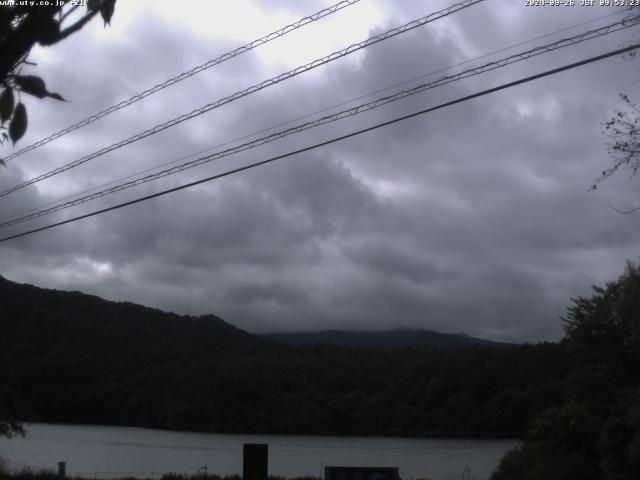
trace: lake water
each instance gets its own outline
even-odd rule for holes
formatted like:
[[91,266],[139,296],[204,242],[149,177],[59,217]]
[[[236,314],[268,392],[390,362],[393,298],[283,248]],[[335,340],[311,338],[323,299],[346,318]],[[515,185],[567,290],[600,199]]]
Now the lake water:
[[131,476],[142,478],[156,478],[168,472],[195,474],[206,464],[208,473],[224,474],[242,474],[242,444],[247,443],[265,443],[269,445],[269,474],[287,477],[307,475],[321,476],[322,466],[390,466],[399,468],[400,476],[405,480],[421,479],[446,480],[460,479],[464,469],[468,467],[472,478],[478,480],[487,478],[505,452],[518,444],[516,440],[460,440],[348,437],[214,434],[169,431],[122,427],[40,424],[29,424],[25,438],[0,439],[0,457],[7,461],[11,469],[57,469],[57,461],[67,461],[67,474],[104,478]]

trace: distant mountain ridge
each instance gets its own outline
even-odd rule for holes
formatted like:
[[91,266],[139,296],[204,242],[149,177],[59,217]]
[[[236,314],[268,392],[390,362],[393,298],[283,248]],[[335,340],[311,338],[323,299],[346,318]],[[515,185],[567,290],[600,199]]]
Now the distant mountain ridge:
[[405,348],[411,348],[419,350],[453,350],[475,346],[482,346],[505,347],[512,345],[508,343],[498,342],[478,338],[462,334],[448,334],[429,330],[405,328],[398,328],[387,330],[377,331],[329,330],[314,332],[271,333],[261,335],[265,338],[291,346],[308,347],[320,345],[339,346],[355,348],[392,349]]
[[177,314],[128,302],[109,301],[96,296],[74,291],[64,291],[37,287],[32,285],[15,283],[0,276],[0,332],[0,345],[15,352],[17,346],[29,343],[43,353],[55,353],[59,349],[68,351],[91,351],[104,354],[138,350],[141,344],[167,354],[187,354],[192,357],[213,353],[243,351],[272,347],[271,342],[237,328],[214,315],[191,316]]
[[[102,340],[94,347],[100,349],[116,345],[122,348],[125,344],[135,349],[135,343],[151,343],[170,351],[176,348],[202,352],[240,350],[259,348],[272,348],[275,344],[299,347],[319,345],[382,349],[412,348],[419,350],[453,350],[475,346],[487,346],[502,347],[510,344],[481,339],[462,334],[451,334],[422,329],[400,328],[379,331],[331,330],[308,332],[271,333],[256,335],[237,328],[214,315],[191,316],[172,313],[134,303],[109,301],[96,296],[74,291],[57,290],[16,283],[0,276],[0,304],[5,314],[0,322],[5,339],[24,334],[37,323],[37,329],[51,330],[46,333],[64,338],[65,348],[72,348],[76,339],[82,337],[82,332],[91,337]],[[60,317],[65,320],[54,325],[45,319]],[[88,343],[84,339],[82,347],[87,347]]]
[[[562,369],[563,347],[552,344],[463,348],[457,346],[488,342],[465,336],[406,330],[386,332],[328,332],[289,336],[290,344],[240,330],[213,315],[191,316],[171,313],[126,302],[114,302],[78,292],[57,291],[13,282],[0,277],[0,386],[15,390],[33,419],[48,422],[127,425],[184,430],[232,433],[486,437],[520,437],[531,414],[548,407],[555,401],[555,383]],[[291,347],[291,339],[317,340],[318,334],[326,342],[316,348]],[[385,346],[379,349],[328,346],[326,338],[360,347]],[[390,345],[415,348],[385,348]]]

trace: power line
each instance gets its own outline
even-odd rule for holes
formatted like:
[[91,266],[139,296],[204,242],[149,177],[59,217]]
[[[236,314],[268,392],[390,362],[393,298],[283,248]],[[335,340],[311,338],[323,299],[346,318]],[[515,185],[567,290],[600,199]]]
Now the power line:
[[259,91],[288,79],[375,44],[460,11],[485,0],[465,0],[461,2],[389,30],[378,35],[373,36],[361,42],[353,44],[343,49],[274,77],[211,103],[130,137],[57,168],[1,192],[0,198],[23,188],[83,164],[93,159],[159,132],[205,113],[238,99]]
[[407,85],[421,79],[430,77],[457,67],[468,64],[523,45],[589,24],[593,23],[612,16],[616,16],[628,12],[622,11],[615,12],[604,15],[532,38],[452,65],[393,84],[315,111],[229,140],[160,164],[81,191],[37,206],[22,210],[0,218],[0,223],[59,203],[97,190],[115,184],[178,162],[234,143],[275,129],[351,103],[392,89],[401,86]]
[[640,49],[640,44],[633,45],[550,70],[469,95],[390,120],[309,146],[293,151],[240,167],[179,186],[122,203],[62,221],[6,237],[0,238],[0,242],[11,240],[66,224],[139,203],[171,193],[247,170],[328,145],[415,117],[457,104],[535,80],[595,62],[617,55]]
[[512,45],[489,52],[485,54],[402,81],[332,105],[250,133],[226,141],[157,165],[81,191],[58,199],[13,213],[0,218],[0,222],[12,219],[80,196],[97,190],[115,184],[178,162],[255,136],[275,129],[313,116],[372,96],[376,94],[388,91],[396,87],[407,85],[421,79],[427,78],[463,65],[469,64],[505,51],[511,50],[520,46],[586,25],[614,16],[629,13],[622,10],[607,14],[579,23],[570,25],[554,31],[546,33]]
[[126,107],[155,93],[244,53],[248,52],[258,47],[327,16],[356,3],[361,0],[343,0],[337,3],[255,40],[204,63],[141,92],[121,102],[69,126],[14,153],[4,158],[5,164],[21,155],[37,148],[108,115],[116,111]]
[[324,109],[308,115],[309,116],[364,98],[401,86],[406,85],[415,81],[432,76],[439,73],[489,57],[498,53],[501,53],[525,45],[534,41],[546,38],[582,26],[613,16],[619,15],[625,11],[617,11],[590,20],[568,26],[561,29],[526,40],[482,55],[456,64],[445,67],[429,73],[420,75],[411,79],[400,82],[369,93]]
[[149,175],[86,195],[82,197],[0,223],[1,228],[7,227],[82,204],[95,199],[144,184],[215,160],[258,147],[297,133],[359,114],[431,89],[490,71],[543,54],[622,30],[640,24],[640,15],[634,17],[628,18],[597,29],[588,31],[497,60],[474,68],[468,69],[452,75],[443,77],[433,82],[418,85],[410,89],[400,91],[388,96],[310,121],[270,135],[169,168]]
[[615,12],[604,15],[559,29],[476,57],[400,82],[367,93],[315,111],[235,138],[180,157],[160,164],[81,191],[74,194],[68,195],[49,202],[14,213],[0,218],[0,223],[59,203],[99,189],[158,169],[165,166],[214,150],[257,135],[313,116],[389,90],[396,87],[407,85],[421,79],[430,77],[457,67],[462,66],[529,43],[542,39],[614,16],[628,13],[624,11],[615,11]]
[[14,213],[0,218],[0,222],[14,218],[79,196],[122,181],[156,170],[160,168],[234,143],[275,129],[351,103],[389,90],[393,88],[409,84],[421,79],[430,77],[457,67],[468,64],[523,45],[589,24],[596,22],[609,17],[627,13],[623,11],[615,11],[615,12],[600,16],[593,19],[559,29],[479,56],[400,82],[367,93],[315,111],[235,138],[180,157],[160,164],[81,191],[74,194],[68,195],[49,202]]

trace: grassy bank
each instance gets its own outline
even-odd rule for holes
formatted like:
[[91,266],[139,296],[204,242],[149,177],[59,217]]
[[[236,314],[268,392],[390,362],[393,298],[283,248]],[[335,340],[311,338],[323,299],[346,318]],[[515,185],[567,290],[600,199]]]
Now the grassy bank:
[[[163,475],[151,476],[147,478],[134,477],[130,476],[104,473],[104,474],[97,473],[96,475],[84,476],[77,476],[69,475],[63,478],[70,480],[112,480],[116,479],[121,480],[242,480],[242,476],[238,475],[222,476],[214,474],[185,475],[172,473]],[[45,470],[39,471],[23,470],[16,472],[9,472],[6,466],[0,465],[0,479],[5,480],[61,480],[61,478],[56,472]],[[321,480],[317,477],[309,476],[299,477],[295,477],[288,479],[276,476],[268,476],[269,480]]]

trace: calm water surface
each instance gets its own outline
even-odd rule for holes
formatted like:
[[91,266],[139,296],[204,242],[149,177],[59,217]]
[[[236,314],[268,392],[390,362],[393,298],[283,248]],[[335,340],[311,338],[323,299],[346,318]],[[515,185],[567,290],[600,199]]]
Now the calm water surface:
[[56,469],[58,461],[67,461],[67,475],[87,475],[105,478],[115,478],[127,475],[152,478],[170,472],[194,474],[206,465],[209,473],[226,474],[242,474],[242,443],[267,443],[269,447],[269,474],[287,477],[310,475],[320,476],[323,465],[360,466],[398,466],[403,480],[419,479],[448,480],[459,479],[466,466],[470,469],[471,477],[477,480],[487,478],[505,452],[518,444],[516,440],[460,440],[342,437],[209,434],[124,427],[30,424],[25,438],[0,439],[0,457],[8,461],[10,468]]

